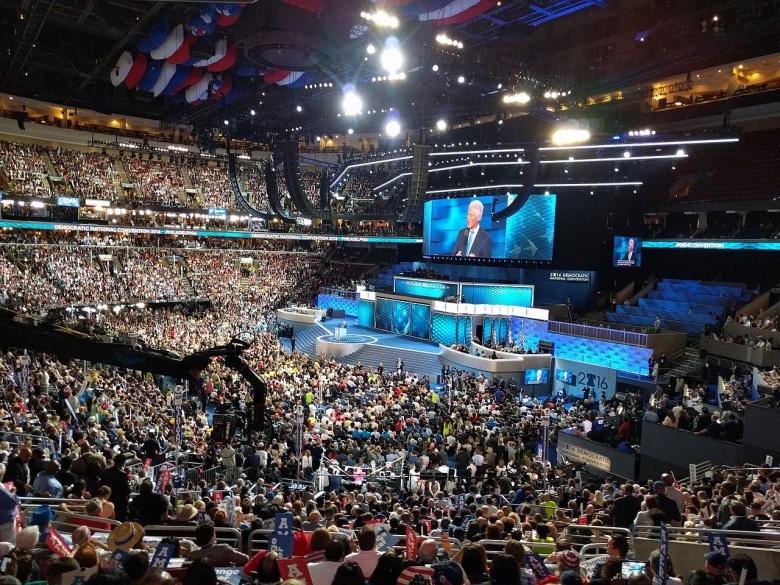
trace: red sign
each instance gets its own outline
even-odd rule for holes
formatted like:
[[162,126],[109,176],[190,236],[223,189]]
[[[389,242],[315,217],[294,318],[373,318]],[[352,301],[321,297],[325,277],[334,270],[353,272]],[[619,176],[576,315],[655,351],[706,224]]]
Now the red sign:
[[66,557],[71,553],[71,548],[58,532],[51,528],[46,539],[46,545],[56,553],[59,557]]
[[285,581],[289,579],[295,579],[303,581],[307,585],[313,585],[313,583],[307,566],[305,557],[295,557],[287,559],[277,559],[277,563],[281,576],[282,581]]
[[589,524],[588,519],[589,518],[585,515],[578,517],[578,524],[581,525],[587,525]]
[[220,491],[215,491],[213,497],[215,503],[221,503],[223,498],[223,493]]
[[411,527],[407,526],[406,531],[406,539],[405,558],[408,560],[415,561],[417,557],[417,534]]

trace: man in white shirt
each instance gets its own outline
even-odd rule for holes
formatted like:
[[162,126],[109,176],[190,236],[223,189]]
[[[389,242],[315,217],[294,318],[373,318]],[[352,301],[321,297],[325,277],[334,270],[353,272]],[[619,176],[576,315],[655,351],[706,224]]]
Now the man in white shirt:
[[312,580],[312,585],[332,585],[333,579],[338,568],[344,559],[344,546],[340,539],[336,538],[327,542],[324,549],[325,560],[321,562],[308,564],[307,566]]
[[368,526],[364,526],[357,534],[358,543],[360,550],[359,552],[350,554],[345,557],[345,562],[353,562],[358,564],[361,568],[366,579],[370,579],[382,554],[375,549],[376,543],[376,535],[372,527]]

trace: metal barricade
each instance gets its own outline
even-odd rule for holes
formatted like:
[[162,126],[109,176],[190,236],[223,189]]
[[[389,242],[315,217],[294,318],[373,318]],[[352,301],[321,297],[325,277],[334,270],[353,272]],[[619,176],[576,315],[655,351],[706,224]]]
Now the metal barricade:
[[582,525],[574,523],[565,528],[564,533],[566,539],[572,548],[578,551],[588,544],[606,544],[610,536],[616,534],[624,534],[629,542],[629,547],[633,550],[633,533],[627,529],[623,528],[608,526],[600,526]]
[[269,529],[256,529],[251,532],[248,539],[246,547],[246,552],[251,558],[261,550],[268,550],[269,535],[274,531]]
[[[190,539],[194,540],[195,536],[195,526],[179,526],[157,525],[151,525],[144,528],[145,534],[151,536],[156,536],[165,537],[170,536]],[[222,544],[227,544],[239,551],[243,550],[242,544],[241,533],[238,529],[226,527],[215,527],[216,542]]]
[[[736,531],[730,530],[724,533],[728,536],[729,545],[736,544],[747,547],[756,548],[780,548],[780,530],[763,530],[758,532],[748,531]],[[673,527],[669,526],[669,542],[678,541],[692,543],[709,544],[708,534],[712,532],[712,528],[695,528]],[[658,540],[660,537],[659,526],[635,526],[633,530],[633,538],[640,539]]]

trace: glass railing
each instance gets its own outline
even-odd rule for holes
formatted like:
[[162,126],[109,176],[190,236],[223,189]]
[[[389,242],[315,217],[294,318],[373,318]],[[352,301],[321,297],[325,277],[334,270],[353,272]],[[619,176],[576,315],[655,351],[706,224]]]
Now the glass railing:
[[342,288],[336,288],[324,287],[319,289],[319,294],[327,296],[333,296],[351,299],[356,299],[358,294],[355,290],[344,289]]
[[632,364],[625,361],[603,358],[587,353],[560,350],[556,348],[555,353],[556,358],[568,359],[573,361],[611,368],[619,372],[639,377],[650,377],[650,370],[647,365]]
[[648,338],[648,334],[631,331],[626,331],[586,325],[556,321],[549,321],[549,331],[574,336],[608,341],[643,347],[647,347]]

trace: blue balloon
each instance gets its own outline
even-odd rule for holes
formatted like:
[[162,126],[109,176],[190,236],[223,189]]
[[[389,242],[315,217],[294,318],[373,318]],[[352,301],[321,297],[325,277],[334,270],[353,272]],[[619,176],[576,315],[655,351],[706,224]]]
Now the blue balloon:
[[151,61],[147,68],[145,73],[141,80],[137,86],[138,89],[145,92],[151,91],[161,74],[163,61]]
[[187,78],[189,73],[189,69],[187,67],[179,66],[166,87],[163,91],[163,95],[173,95],[173,94],[180,84],[184,82]]
[[160,47],[167,39],[170,32],[169,20],[165,17],[153,25],[152,29],[145,35],[140,38],[137,44],[138,50],[145,53],[148,53]]

